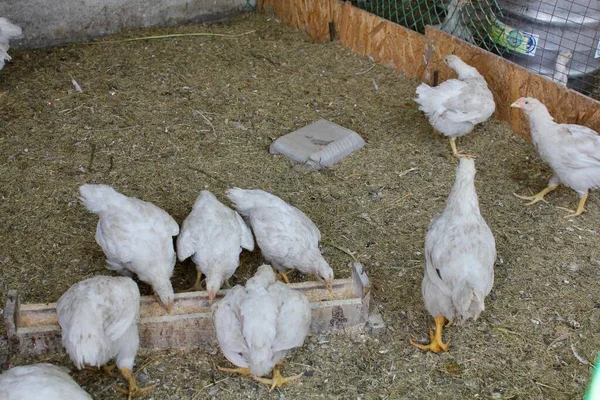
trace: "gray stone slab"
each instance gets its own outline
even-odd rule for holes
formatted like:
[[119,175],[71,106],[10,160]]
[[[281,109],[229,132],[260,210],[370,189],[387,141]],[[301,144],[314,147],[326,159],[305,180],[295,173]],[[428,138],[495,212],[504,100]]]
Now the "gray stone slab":
[[270,154],[281,154],[289,159],[299,163],[305,163],[315,168],[327,167],[335,164],[351,154],[365,145],[365,141],[355,132],[326,120],[319,120],[298,130],[285,135],[277,139],[270,145]]

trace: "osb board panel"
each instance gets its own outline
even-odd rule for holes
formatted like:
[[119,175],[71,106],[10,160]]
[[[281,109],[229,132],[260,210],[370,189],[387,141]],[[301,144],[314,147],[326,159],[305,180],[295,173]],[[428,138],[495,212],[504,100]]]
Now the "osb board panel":
[[335,21],[336,33],[341,43],[348,47],[356,54],[371,56],[378,63],[389,66],[404,73],[409,77],[418,77],[422,75],[424,66],[421,60],[424,48],[424,36],[408,29],[353,6],[349,2],[341,3],[336,0],[332,0],[335,5],[336,17]]
[[330,41],[329,22],[333,21],[333,15],[331,7],[335,2],[328,0],[258,0],[257,8],[261,11],[272,9],[276,16],[288,25],[303,30],[314,40],[319,42]]
[[272,9],[277,17],[290,26],[304,30],[310,35],[313,40],[322,42],[330,40],[329,23],[333,22],[336,36],[341,43],[357,54],[370,56],[378,63],[390,66],[395,69],[404,73],[409,77],[420,77],[425,67],[421,61],[424,45],[424,36],[370,13],[353,6],[348,2],[342,2],[338,0],[261,0],[259,4],[259,10]]
[[525,137],[529,137],[529,124],[523,112],[517,109],[509,108],[511,104],[520,97],[526,96],[536,98],[546,105],[558,123],[574,123],[587,126],[595,130],[600,130],[600,103],[577,92],[557,85],[553,82],[509,61],[431,27],[427,27],[425,37],[425,55],[424,59],[427,63],[422,79],[426,82],[431,84],[433,80],[433,71],[438,70],[440,82],[456,76],[454,72],[443,63],[443,57],[447,54],[455,54],[463,60],[478,69],[485,78],[496,102],[496,118],[509,123],[515,132]]
[[523,112],[509,107],[519,97],[526,96],[535,97],[545,104],[557,122],[581,124],[600,131],[600,103],[572,90],[558,86],[553,82],[502,58],[431,27],[427,27],[424,36],[375,15],[338,0],[259,0],[259,10],[265,10],[271,8],[282,21],[289,25],[306,31],[316,41],[330,41],[329,22],[334,22],[336,37],[356,54],[371,56],[378,63],[388,65],[410,77],[420,77],[423,81],[431,84],[433,80],[433,71],[438,70],[440,82],[453,77],[454,72],[443,64],[443,55],[454,53],[479,70],[485,77],[496,101],[496,118],[509,123],[515,132],[529,138],[529,124]]

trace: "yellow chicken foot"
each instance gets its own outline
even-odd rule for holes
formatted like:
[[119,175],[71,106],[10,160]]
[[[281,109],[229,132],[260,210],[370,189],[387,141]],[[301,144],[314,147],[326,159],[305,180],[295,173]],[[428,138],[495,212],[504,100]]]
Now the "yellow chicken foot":
[[144,388],[139,387],[136,381],[135,376],[131,370],[126,368],[121,368],[120,371],[123,376],[128,382],[128,389],[123,388],[117,385],[115,389],[119,392],[128,395],[128,399],[139,396],[152,390],[157,386],[155,384]]
[[217,367],[218,370],[223,372],[232,373],[236,373],[245,376],[251,375],[251,373],[250,369],[246,368],[229,368]]
[[443,343],[442,338],[442,332],[443,326],[445,322],[445,318],[442,314],[435,317],[436,328],[435,335],[432,329],[429,330],[429,334],[430,342],[428,345],[422,345],[417,343],[410,340],[410,344],[416,347],[421,350],[427,351],[431,351],[435,353],[438,353],[442,351],[446,352],[451,341],[450,339],[445,343]]
[[203,290],[201,288],[202,277],[202,273],[198,270],[196,270],[197,274],[196,273],[196,278],[194,284],[189,288],[183,291],[186,292],[191,292]]
[[270,386],[270,392],[276,388],[284,385],[290,382],[300,379],[304,374],[300,374],[286,378],[282,377],[278,369],[274,367],[273,372],[273,378],[269,379],[268,378],[252,377],[256,381]]
[[570,218],[574,217],[579,216],[585,212],[585,208],[584,207],[590,192],[586,192],[583,196],[582,195],[578,204],[577,210],[573,213],[566,216],[564,217],[566,218]]
[[288,276],[291,273],[296,270],[291,269],[293,270],[289,270],[286,272],[277,272],[276,270],[276,279],[284,282],[287,284],[291,283],[290,282]]
[[530,200],[530,202],[525,204],[527,205],[526,206],[532,205],[540,201],[544,201],[545,203],[544,197],[545,195],[554,190],[559,186],[557,185],[548,185],[547,187],[538,193],[532,196],[524,196],[514,193],[512,194],[518,198],[525,200]]
[[462,157],[471,158],[475,158],[475,156],[470,154],[466,154],[460,153],[457,151],[456,142],[455,144],[456,139],[454,138],[450,138],[450,143],[452,150],[453,155],[458,158],[464,158]]
[[[115,377],[114,372],[114,371],[116,367],[115,363],[110,365],[104,365],[103,364],[102,369],[105,373],[111,377]],[[100,369],[98,367],[86,366],[85,365],[85,369],[91,371],[96,372]]]

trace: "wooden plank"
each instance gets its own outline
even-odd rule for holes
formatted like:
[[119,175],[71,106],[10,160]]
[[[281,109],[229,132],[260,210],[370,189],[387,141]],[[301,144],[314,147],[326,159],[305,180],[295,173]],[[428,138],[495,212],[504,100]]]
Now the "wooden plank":
[[529,124],[523,112],[519,110],[510,108],[511,104],[520,97],[526,96],[536,98],[546,105],[557,122],[564,123],[573,123],[588,126],[596,131],[600,130],[600,102],[596,101],[573,90],[559,86],[551,81],[501,57],[465,42],[455,37],[428,26],[426,30],[426,45],[428,49],[425,59],[427,63],[423,77],[423,81],[433,83],[433,70],[439,70],[440,83],[451,77],[455,77],[454,72],[447,67],[443,65],[443,57],[447,54],[455,54],[469,64],[477,68],[486,79],[496,101],[496,118],[508,123],[515,132],[525,137],[529,137]]
[[[174,307],[171,315],[151,296],[141,297],[139,329],[141,347],[152,349],[177,348],[195,348],[215,340],[212,321],[212,309],[206,291],[176,294]],[[370,284],[360,263],[349,264],[352,272],[351,278],[334,280],[333,289],[331,294],[321,282],[312,281],[290,284],[293,289],[303,292],[311,302],[312,314],[311,328],[314,333],[319,333],[362,328],[366,323],[368,316],[370,293]],[[18,293],[10,291],[4,313],[4,319],[10,341],[11,350],[29,355],[62,352],[61,333],[56,314],[56,303],[38,304],[20,304]],[[217,295],[217,300],[226,295],[227,290],[220,290]]]
[[263,0],[258,2],[258,9],[262,11],[273,11],[277,17],[289,26],[303,30],[309,34],[312,39],[318,42],[330,41],[329,23],[333,22],[336,35],[340,42],[357,54],[370,56],[377,62],[391,67],[404,73],[409,77],[416,77],[421,76],[424,67],[420,61],[423,52],[424,36],[353,6],[348,2],[342,2],[338,0]]
[[337,0],[326,0],[331,2],[335,17],[337,34],[341,43],[357,54],[370,56],[376,62],[390,67],[403,73],[408,77],[421,77],[424,67],[421,61],[425,41],[423,35],[396,24],[353,6],[348,2],[341,3]]
[[378,63],[390,66],[409,77],[417,77],[432,85],[434,71],[439,71],[440,83],[452,76],[453,72],[442,63],[444,55],[453,53],[478,69],[487,80],[496,102],[496,118],[509,124],[517,134],[529,139],[529,124],[523,112],[509,107],[519,97],[526,96],[535,97],[545,104],[557,122],[581,124],[600,132],[600,102],[569,89],[558,86],[553,82],[509,61],[434,28],[426,27],[425,36],[353,6],[350,2],[341,2],[337,0],[259,0],[259,10],[272,9],[276,16],[288,25],[304,30],[316,41],[329,41],[328,23],[333,20],[336,34],[341,43],[357,54],[370,56]]

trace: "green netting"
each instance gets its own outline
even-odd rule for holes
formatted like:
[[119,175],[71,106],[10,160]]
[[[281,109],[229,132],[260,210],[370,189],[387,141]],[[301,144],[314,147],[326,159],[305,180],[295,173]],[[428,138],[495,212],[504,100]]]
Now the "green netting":
[[399,24],[417,32],[424,33],[426,25],[434,26],[444,31],[485,49],[500,55],[507,51],[505,47],[498,45],[497,42],[501,42],[499,36],[504,35],[503,25],[497,20],[501,16],[501,10],[495,0],[452,0],[448,1],[434,0],[352,0],[352,4],[358,7]]

